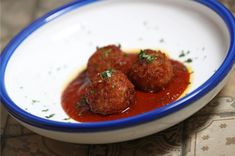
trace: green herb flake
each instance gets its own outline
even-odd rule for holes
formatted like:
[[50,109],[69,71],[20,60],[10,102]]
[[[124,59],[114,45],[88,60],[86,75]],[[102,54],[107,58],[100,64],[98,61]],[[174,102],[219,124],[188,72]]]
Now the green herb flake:
[[70,120],[71,118],[69,116],[68,118],[64,118],[63,120]]
[[112,51],[112,49],[108,49],[106,50],[102,50],[103,54],[104,57],[108,57],[109,55]]
[[42,111],[42,112],[46,112],[50,109],[45,109],[43,110]]
[[84,106],[88,105],[86,104],[88,103],[86,98],[84,97],[83,96],[77,104],[76,104],[78,108]]
[[191,63],[193,60],[191,58],[187,58],[189,59],[185,60],[186,63]]
[[110,70],[107,70],[101,73],[101,77],[104,79],[110,78],[111,77],[113,73],[113,69],[108,69]]
[[180,57],[185,57],[185,54],[183,50],[182,50],[179,56]]
[[55,116],[55,114],[51,114],[47,116],[44,117],[49,118],[53,118],[51,117]]
[[190,54],[190,53],[189,49],[186,53],[184,50],[182,50],[179,56],[180,57],[184,57],[189,54]]
[[41,101],[36,100],[32,100],[32,104],[40,102]]
[[90,91],[91,94],[95,94],[96,92],[96,90],[90,90]]
[[119,50],[121,48],[121,44],[119,42],[118,46]]
[[129,56],[126,52],[124,55],[124,57],[128,57]]
[[154,56],[146,54],[144,50],[141,50],[139,54],[140,55],[138,55],[140,60],[145,60],[148,64],[153,62],[154,59],[155,61],[156,56]]

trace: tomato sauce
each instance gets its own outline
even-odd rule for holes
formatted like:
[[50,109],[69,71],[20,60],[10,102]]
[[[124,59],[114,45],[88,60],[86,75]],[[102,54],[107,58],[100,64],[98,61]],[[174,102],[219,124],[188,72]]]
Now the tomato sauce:
[[[124,111],[120,113],[110,115],[106,115],[106,116],[94,113],[88,110],[84,113],[80,114],[80,110],[78,110],[82,108],[77,107],[77,103],[81,100],[83,94],[86,87],[90,82],[87,76],[86,70],[80,73],[67,87],[64,91],[62,95],[62,104],[63,108],[68,115],[73,119],[80,122],[90,122],[105,121],[119,119],[141,114],[166,105],[177,100],[184,92],[187,88],[190,83],[190,74],[187,68],[181,63],[175,60],[171,60],[173,65],[174,71],[174,76],[170,83],[161,90],[155,93],[149,93],[138,90],[136,90],[136,99],[134,103]],[[133,58],[138,54],[131,54]]]

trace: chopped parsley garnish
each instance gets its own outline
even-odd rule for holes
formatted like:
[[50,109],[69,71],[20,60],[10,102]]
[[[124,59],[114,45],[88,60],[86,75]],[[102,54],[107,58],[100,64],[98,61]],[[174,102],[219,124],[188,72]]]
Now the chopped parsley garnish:
[[88,105],[86,104],[88,103],[86,98],[84,97],[83,96],[77,104],[78,109],[80,107]]
[[45,116],[46,118],[50,118],[54,116],[56,114],[51,114],[47,116]]
[[144,50],[141,50],[139,54],[140,55],[138,55],[140,60],[144,60],[148,63],[152,63],[153,61],[154,59],[155,61],[156,56],[154,56],[146,54]]
[[181,55],[180,53],[179,57],[184,57],[185,55],[184,51],[181,51]]
[[69,116],[68,118],[64,118],[63,120],[70,120],[71,118]]
[[112,69],[108,69],[110,70],[107,70],[101,73],[101,77],[104,79],[109,78],[112,76],[114,70]]
[[105,57],[107,57],[112,51],[112,49],[108,49],[106,50],[102,50],[104,58]]
[[45,109],[43,110],[42,111],[42,112],[46,112],[50,109]]
[[128,57],[128,54],[126,53],[125,52],[124,57]]
[[191,63],[193,60],[191,58],[187,58],[189,59],[185,60],[186,63]]
[[186,53],[184,50],[182,50],[179,56],[180,57],[184,57],[188,54],[190,54],[190,53],[189,49]]
[[95,94],[96,92],[96,90],[90,90],[90,91],[91,94]]
[[36,100],[32,100],[32,104],[39,102],[41,101]]

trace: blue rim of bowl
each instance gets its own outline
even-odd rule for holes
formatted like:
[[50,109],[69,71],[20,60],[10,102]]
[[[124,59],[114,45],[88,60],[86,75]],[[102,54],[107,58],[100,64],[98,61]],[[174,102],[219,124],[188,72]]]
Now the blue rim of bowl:
[[234,17],[229,10],[225,8],[222,4],[217,1],[209,0],[194,0],[197,2],[202,4],[215,11],[223,20],[225,22],[230,33],[230,46],[226,57],[224,61],[220,67],[211,78],[198,88],[186,96],[170,104],[155,110],[131,117],[115,120],[102,122],[86,123],[71,123],[55,121],[50,120],[38,117],[31,114],[18,107],[11,99],[8,95],[5,86],[5,79],[4,81],[5,72],[8,62],[11,56],[23,40],[36,30],[43,25],[64,14],[68,12],[88,4],[99,1],[97,0],[84,0],[80,1],[75,1],[52,11],[40,18],[35,21],[23,30],[16,36],[11,41],[3,51],[0,57],[1,62],[0,73],[0,97],[2,102],[8,110],[13,116],[19,120],[24,122],[32,126],[49,130],[61,131],[68,132],[89,132],[110,130],[123,128],[141,124],[142,123],[149,122],[175,112],[191,104],[196,101],[202,97],[218,85],[222,81],[232,68],[235,61],[235,45],[234,41],[235,33],[235,22]]

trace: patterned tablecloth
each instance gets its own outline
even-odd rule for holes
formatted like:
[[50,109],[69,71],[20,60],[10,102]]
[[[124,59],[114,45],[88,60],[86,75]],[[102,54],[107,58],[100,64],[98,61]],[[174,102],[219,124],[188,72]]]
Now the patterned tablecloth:
[[[207,106],[191,117],[175,126],[156,134],[136,140],[121,143],[98,145],[85,145],[66,143],[49,139],[36,134],[23,127],[7,114],[2,105],[1,106],[1,152],[2,156],[75,156],[155,156],[159,155],[174,156],[182,155],[191,156],[234,156],[235,154],[235,70],[234,70],[227,85],[224,88]],[[34,19],[40,16],[49,10],[68,2],[68,0],[4,0],[1,2],[2,7],[0,44],[2,49],[11,38],[20,30]],[[235,13],[235,0],[221,0],[227,7]]]

